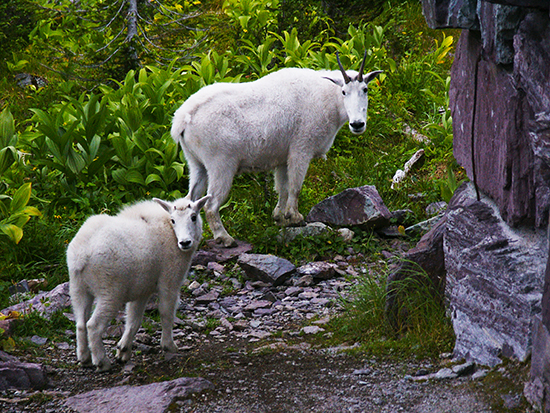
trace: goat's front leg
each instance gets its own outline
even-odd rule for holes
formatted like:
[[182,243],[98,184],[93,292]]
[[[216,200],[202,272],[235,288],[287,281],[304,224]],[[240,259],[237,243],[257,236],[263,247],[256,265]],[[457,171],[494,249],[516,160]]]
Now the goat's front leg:
[[176,353],[178,349],[173,340],[173,326],[177,304],[179,296],[179,287],[169,288],[171,286],[165,286],[159,290],[159,312],[160,314],[162,331],[161,336],[161,347],[164,352]]
[[220,207],[226,200],[229,194],[236,168],[227,164],[223,164],[214,168],[208,170],[208,195],[212,195],[204,208],[206,218],[214,237],[216,243],[221,244],[225,247],[233,247],[237,245],[235,239],[228,234],[222,223],[219,212]]
[[141,325],[143,315],[148,299],[147,297],[143,299],[127,303],[126,308],[126,318],[124,334],[118,343],[116,357],[120,362],[127,362],[131,356],[132,344],[135,336]]
[[286,207],[288,196],[288,179],[287,168],[286,164],[276,168],[274,174],[275,189],[278,195],[278,202],[273,212],[272,216],[277,225],[284,225],[284,211]]
[[288,226],[300,226],[305,225],[303,215],[299,213],[298,206],[298,197],[309,166],[309,159],[302,157],[296,156],[288,159],[288,168],[287,172],[288,176],[287,187],[288,196],[286,205],[283,211],[284,213],[284,217],[283,225]]

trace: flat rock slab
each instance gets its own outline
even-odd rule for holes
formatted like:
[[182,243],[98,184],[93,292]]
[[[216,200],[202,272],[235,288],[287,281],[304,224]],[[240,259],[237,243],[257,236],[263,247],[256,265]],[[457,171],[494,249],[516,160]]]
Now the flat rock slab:
[[362,226],[368,228],[380,228],[388,225],[392,215],[384,203],[375,186],[366,186],[347,189],[336,195],[323,200],[312,208],[306,219],[307,222],[321,222],[328,225],[341,226]]
[[283,284],[294,272],[296,267],[286,259],[280,258],[270,254],[242,254],[238,259],[238,263],[248,277],[254,280],[259,280],[275,286]]
[[253,248],[250,244],[236,239],[237,245],[236,247],[226,248],[218,244],[213,240],[208,240],[205,247],[202,249],[197,251],[194,256],[192,261],[192,265],[201,265],[206,266],[211,262],[224,263],[235,259],[242,254],[250,252]]
[[80,413],[166,413],[174,402],[188,398],[192,394],[214,389],[214,384],[200,377],[193,378],[183,377],[171,381],[139,386],[120,386],[107,389],[95,390],[68,398],[65,402],[66,406]]

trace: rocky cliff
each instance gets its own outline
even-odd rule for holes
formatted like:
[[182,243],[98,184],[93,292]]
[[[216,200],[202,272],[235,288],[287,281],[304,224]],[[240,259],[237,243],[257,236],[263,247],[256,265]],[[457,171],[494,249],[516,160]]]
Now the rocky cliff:
[[504,356],[526,360],[530,354],[534,340],[532,381],[525,393],[535,405],[544,406],[550,395],[550,355],[542,349],[550,347],[550,270],[544,275],[548,253],[547,228],[550,197],[550,1],[544,0],[423,0],[423,11],[429,26],[433,28],[464,28],[460,37],[451,74],[450,103],[453,118],[454,156],[466,170],[472,184],[456,193],[449,208],[444,239],[445,262],[447,274],[446,294],[452,311],[453,323],[457,337],[455,355],[472,359],[480,363],[494,365]]

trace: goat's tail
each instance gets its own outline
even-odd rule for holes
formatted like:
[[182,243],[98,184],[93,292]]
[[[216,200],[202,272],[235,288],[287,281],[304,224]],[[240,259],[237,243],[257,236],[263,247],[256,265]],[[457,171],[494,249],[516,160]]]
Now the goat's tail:
[[182,106],[175,112],[172,124],[171,131],[171,135],[174,141],[178,142],[182,141],[184,137],[184,133],[187,126],[191,120],[191,115]]

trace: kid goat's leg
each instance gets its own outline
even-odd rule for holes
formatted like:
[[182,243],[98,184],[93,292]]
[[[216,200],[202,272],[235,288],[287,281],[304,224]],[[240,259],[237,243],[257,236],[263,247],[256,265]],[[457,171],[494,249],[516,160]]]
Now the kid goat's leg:
[[161,321],[162,330],[161,339],[161,348],[166,352],[176,353],[178,349],[173,340],[173,326],[175,315],[176,307],[179,295],[179,286],[173,286],[174,288],[167,287],[159,288],[159,310]]
[[117,315],[119,308],[118,303],[107,298],[99,297],[96,307],[91,318],[87,323],[88,339],[92,357],[92,362],[98,372],[106,371],[111,368],[111,363],[109,359],[106,355],[102,340],[102,335],[110,321]]
[[141,325],[143,315],[148,299],[148,298],[126,303],[126,320],[124,333],[117,345],[117,353],[116,355],[117,359],[123,362],[127,362],[131,356],[132,344],[135,336]]
[[92,363],[92,359],[88,339],[88,334],[86,325],[91,313],[93,302],[93,296],[82,290],[74,290],[72,288],[70,292],[76,326],[77,350],[77,360],[84,366],[90,365]]

